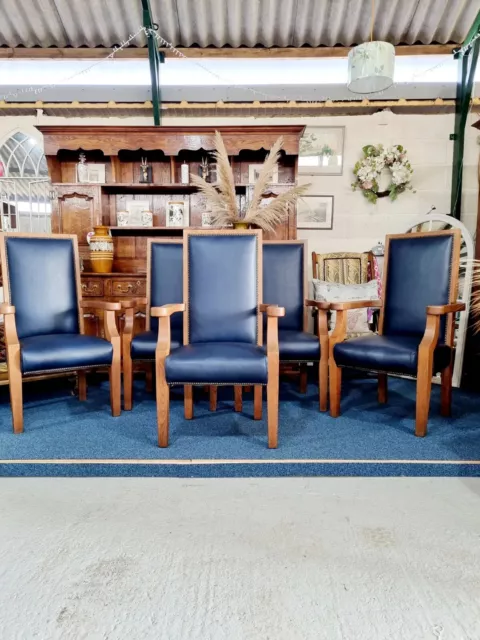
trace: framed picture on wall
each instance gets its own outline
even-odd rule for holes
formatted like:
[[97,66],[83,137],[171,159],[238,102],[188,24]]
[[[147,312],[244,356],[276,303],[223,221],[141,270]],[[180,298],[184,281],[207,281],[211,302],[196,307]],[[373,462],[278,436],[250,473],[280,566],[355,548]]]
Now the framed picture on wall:
[[333,220],[334,196],[324,196],[306,195],[298,199],[297,204],[297,229],[307,229],[330,230],[333,228]]
[[340,126],[338,127],[306,127],[299,146],[298,170],[299,174],[318,175],[342,175],[343,171],[344,145],[345,127]]

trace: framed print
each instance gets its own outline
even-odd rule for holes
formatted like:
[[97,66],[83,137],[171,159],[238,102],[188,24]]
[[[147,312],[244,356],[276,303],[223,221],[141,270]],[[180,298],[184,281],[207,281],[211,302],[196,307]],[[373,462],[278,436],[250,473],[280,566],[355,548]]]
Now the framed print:
[[105,164],[88,164],[88,182],[93,183],[105,183]]
[[[254,184],[258,181],[259,174],[263,166],[263,163],[259,164],[252,164],[248,165],[249,172],[248,173],[248,180],[249,184]],[[270,184],[278,184],[278,166],[276,166],[273,172],[271,177]]]
[[213,228],[215,227],[213,214],[212,214],[208,212],[202,212],[202,228]]
[[189,210],[188,201],[184,200],[180,200],[178,201],[171,201],[167,202],[166,211],[166,227],[189,227]]
[[144,210],[136,209],[132,211],[123,211],[117,212],[117,226],[122,227],[153,227],[153,217],[152,212],[147,209]]
[[297,229],[308,229],[331,230],[333,227],[333,212],[334,196],[311,196],[307,195],[299,198],[297,202]]
[[341,126],[339,127],[306,127],[303,135],[300,141],[300,145],[298,163],[298,170],[299,174],[319,175],[342,175],[343,171],[344,143],[345,127]]

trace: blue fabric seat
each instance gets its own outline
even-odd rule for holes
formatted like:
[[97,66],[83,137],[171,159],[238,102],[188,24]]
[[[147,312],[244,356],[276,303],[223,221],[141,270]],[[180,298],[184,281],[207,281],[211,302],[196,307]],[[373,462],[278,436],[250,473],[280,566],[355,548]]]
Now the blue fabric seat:
[[23,374],[31,374],[46,371],[71,370],[101,366],[108,366],[112,365],[113,348],[111,343],[101,338],[79,334],[68,334],[64,333],[26,337],[20,340],[21,354],[21,365]]
[[[140,361],[155,361],[155,351],[158,339],[158,330],[155,331],[146,331],[136,335],[132,340],[131,347],[131,356],[133,360]],[[181,327],[172,329],[171,334],[171,350],[174,350],[183,344],[183,330]]]
[[[334,356],[336,364],[340,366],[358,368],[388,373],[388,372],[401,374],[416,375],[418,364],[418,348],[423,336],[410,336],[394,335],[390,336],[374,335],[368,335],[349,339],[334,346]],[[451,348],[443,344],[436,347],[434,355],[434,374],[442,370],[449,365],[451,357]]]
[[267,372],[267,358],[264,348],[249,343],[233,342],[206,342],[183,346],[177,349],[166,358],[165,364],[166,378],[169,384],[266,384],[268,379]]
[[[318,337],[312,334],[302,331],[286,329],[279,329],[279,352],[281,361],[302,362],[318,361],[320,358],[320,345]],[[266,344],[266,333],[265,331],[264,344]]]

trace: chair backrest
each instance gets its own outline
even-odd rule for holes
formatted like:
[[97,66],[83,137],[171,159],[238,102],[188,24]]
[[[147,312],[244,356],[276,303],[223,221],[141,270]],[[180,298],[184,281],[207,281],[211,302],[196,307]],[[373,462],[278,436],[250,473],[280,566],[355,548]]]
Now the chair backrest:
[[[152,307],[183,302],[183,240],[155,239],[149,239],[147,250],[147,309],[146,326],[147,330],[158,331],[158,318],[150,318],[150,308]],[[179,331],[183,330],[183,313],[176,313],[171,316],[171,329]]]
[[[306,276],[306,259],[307,251],[306,240],[280,242],[274,241],[265,241],[263,245],[263,302],[269,304],[276,304],[285,307],[286,313],[284,317],[279,319],[279,328],[301,331],[306,330],[307,319],[304,303],[307,291]],[[264,325],[266,325],[266,318],[264,313]]]
[[230,230],[213,231],[187,230],[184,235],[184,300],[186,307],[184,330],[184,343],[213,342],[236,342],[261,344],[261,319],[259,309],[262,293],[262,232],[257,230],[234,231]]
[[[423,336],[426,325],[426,307],[430,305],[443,305],[456,301],[458,285],[458,266],[460,254],[460,243],[461,235],[458,229],[451,230],[387,236],[386,241],[383,293],[384,303],[380,319],[379,332],[385,335],[408,335]],[[439,340],[451,340],[452,318],[447,321],[442,317]]]
[[347,252],[320,254],[312,252],[312,262],[313,278],[322,280],[328,282],[344,284],[362,284],[373,278],[373,257],[371,252],[359,253]]
[[35,335],[78,333],[83,330],[83,316],[79,310],[80,293],[79,267],[77,237],[72,235],[39,235],[15,233],[0,234],[0,247],[5,301],[15,306],[16,327],[19,339]]

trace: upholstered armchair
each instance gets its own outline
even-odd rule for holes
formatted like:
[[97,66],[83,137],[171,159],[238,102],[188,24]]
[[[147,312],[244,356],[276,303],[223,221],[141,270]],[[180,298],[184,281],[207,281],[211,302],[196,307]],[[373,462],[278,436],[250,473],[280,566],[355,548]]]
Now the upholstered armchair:
[[[119,416],[121,408],[121,350],[120,337],[116,326],[115,311],[121,311],[120,303],[97,301],[82,302],[81,294],[77,240],[76,236],[60,235],[36,235],[13,233],[0,233],[0,248],[5,302],[0,307],[0,314],[4,314],[7,360],[14,433],[21,433],[23,429],[22,379],[70,371],[78,373],[79,400],[86,400],[86,370],[94,368],[109,368],[110,392],[112,415]],[[102,310],[104,317],[104,328],[106,339],[85,335],[82,308]]]
[[[337,313],[336,325],[330,340],[330,412],[333,417],[340,415],[341,373],[343,366],[376,372],[378,376],[378,399],[381,404],[387,402],[387,375],[391,374],[417,378],[415,435],[426,436],[433,374],[441,372],[441,415],[450,416],[453,362],[454,315],[465,308],[464,303],[457,303],[458,273],[461,232],[456,230],[388,236],[386,242],[383,294],[383,301],[360,301],[330,304]],[[379,334],[345,340],[346,314],[349,309],[372,306],[380,308]]]
[[[267,304],[277,304],[285,308],[286,316],[279,319],[279,355],[281,364],[301,364],[301,375],[306,374],[306,362],[318,362],[319,396],[319,407],[321,411],[327,411],[328,383],[328,341],[327,312],[330,304],[307,299],[307,271],[306,262],[307,250],[306,241],[265,241],[263,248],[263,297]],[[316,309],[317,336],[308,332],[308,307]]]
[[[122,306],[125,312],[125,319],[122,335],[122,345],[124,388],[124,409],[132,410],[133,363],[154,363],[158,336],[158,318],[150,315],[151,307],[160,307],[166,304],[175,304],[183,302],[183,240],[158,239],[160,240],[149,239],[147,247],[147,298],[142,300],[123,302]],[[175,349],[183,344],[183,314],[174,314],[171,319],[171,327],[170,350]],[[140,305],[146,308],[146,330],[134,336],[133,335],[135,313]]]
[[[228,231],[189,230],[184,233],[184,264],[183,275],[184,303],[150,308],[151,317],[158,318],[158,340],[156,350],[156,391],[159,446],[168,447],[169,429],[169,387],[175,385],[184,386],[185,419],[193,419],[193,386],[254,386],[254,419],[262,419],[262,386],[267,386],[268,432],[268,447],[277,447],[278,437],[279,351],[278,342],[278,318],[285,314],[285,310],[277,306],[262,306],[262,233],[256,230]],[[176,313],[184,313],[184,345],[171,351],[171,317]],[[262,347],[262,312],[268,316],[266,349]]]

